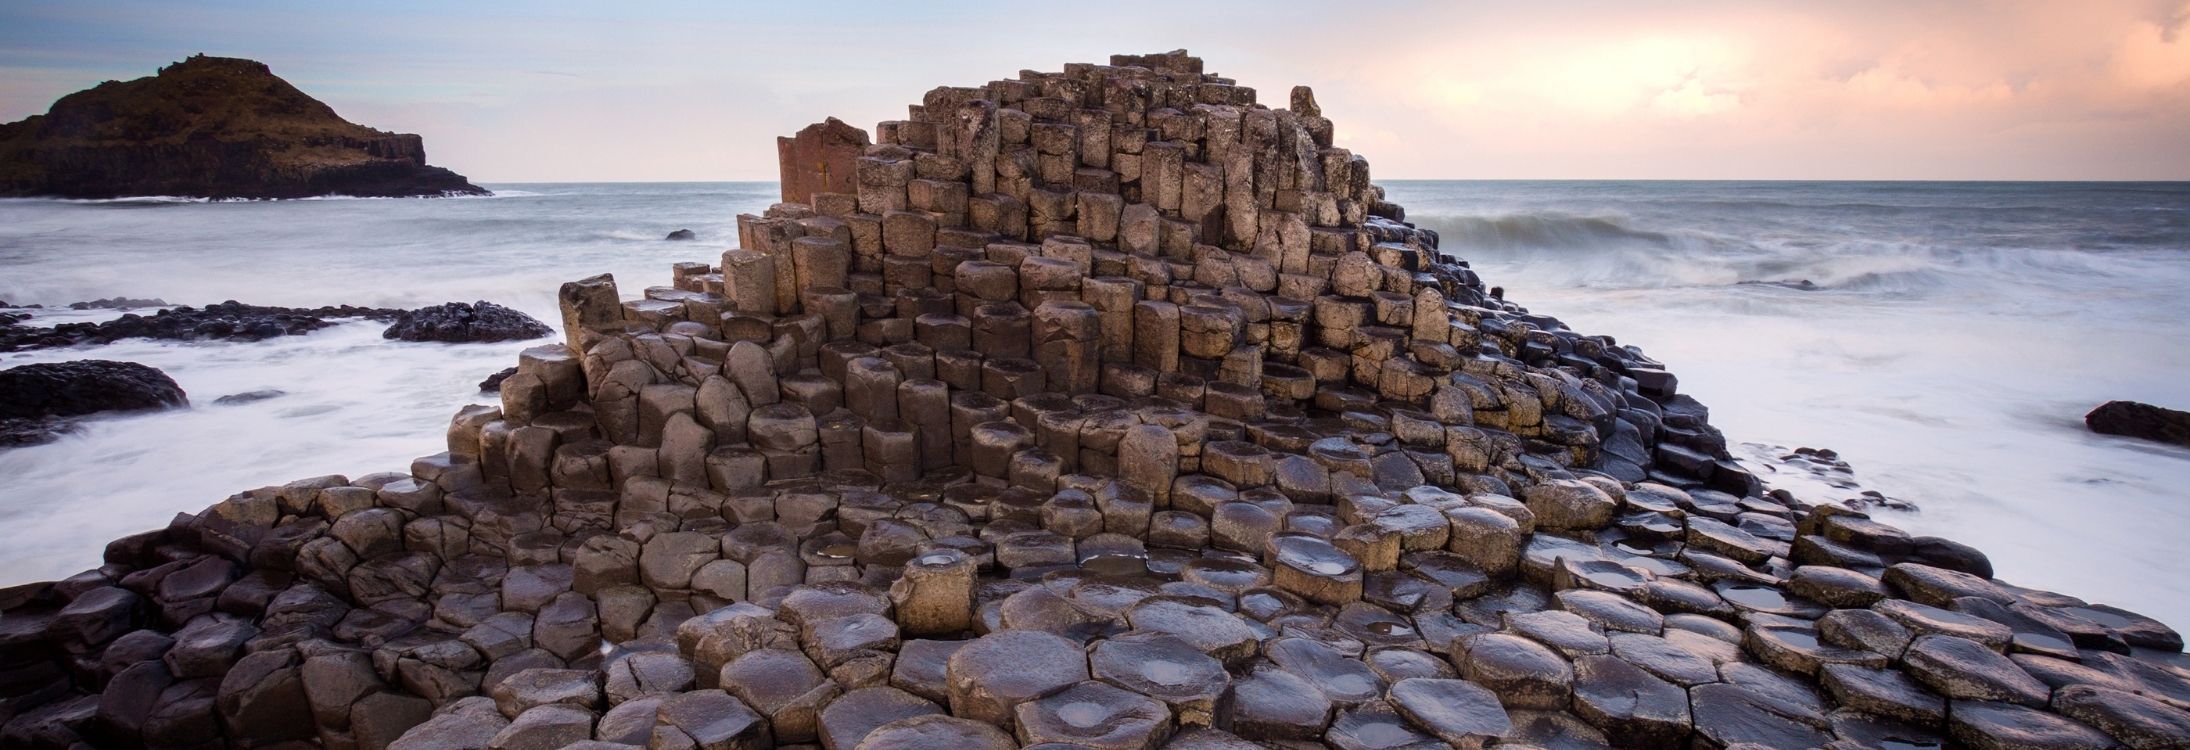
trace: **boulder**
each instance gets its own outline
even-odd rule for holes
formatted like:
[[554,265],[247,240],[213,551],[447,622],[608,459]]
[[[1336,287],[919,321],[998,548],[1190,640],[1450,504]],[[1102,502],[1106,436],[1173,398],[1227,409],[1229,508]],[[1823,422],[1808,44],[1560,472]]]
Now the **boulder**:
[[383,333],[383,338],[407,341],[461,343],[515,341],[538,338],[552,334],[554,330],[529,315],[494,303],[478,301],[470,304],[454,302],[402,312]]
[[45,442],[67,427],[69,419],[97,414],[133,412],[188,406],[186,394],[174,380],[156,368],[136,363],[105,360],[80,360],[68,362],[28,364],[0,371],[0,446]]
[[2190,412],[2171,409],[2138,402],[2117,400],[2105,403],[2088,413],[2083,421],[2095,433],[2136,438],[2186,447],[2190,447]]

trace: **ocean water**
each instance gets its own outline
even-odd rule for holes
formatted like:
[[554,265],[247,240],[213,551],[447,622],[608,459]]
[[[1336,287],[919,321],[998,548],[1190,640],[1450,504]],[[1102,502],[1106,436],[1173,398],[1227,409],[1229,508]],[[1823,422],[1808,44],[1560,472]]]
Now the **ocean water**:
[[[1919,507],[1880,515],[1903,528],[1972,543],[1990,554],[2002,579],[2134,609],[2190,627],[2190,564],[2176,551],[2190,535],[2190,451],[2088,433],[2080,416],[2108,399],[2190,407],[2190,183],[1389,182],[1389,195],[1515,301],[1588,332],[1610,334],[1668,364],[1757,471],[1813,502],[1853,495],[1768,460],[1794,446],[1833,448],[1852,464],[1858,484]],[[561,281],[613,271],[628,296],[667,280],[669,263],[712,259],[735,242],[735,214],[763,209],[776,195],[773,183],[661,184],[496,184],[497,197],[437,200],[322,200],[264,203],[0,201],[0,301],[53,305],[119,295],[198,305],[232,298],[256,304],[408,306],[486,299],[556,322],[553,291]],[[59,577],[96,565],[104,542],[204,507],[238,490],[321,474],[404,470],[412,457],[438,451],[447,419],[462,403],[487,402],[474,385],[532,342],[455,345],[384,342],[371,322],[352,322],[313,334],[257,343],[124,342],[101,347],[0,354],[0,366],[85,358],[126,359],[163,368],[191,393],[193,409],[88,421],[80,433],[51,444],[0,452],[0,584]],[[215,397],[269,387],[286,395],[245,405],[214,405]],[[48,321],[98,319],[115,313],[60,311]],[[660,239],[679,227],[700,235],[693,243]]]

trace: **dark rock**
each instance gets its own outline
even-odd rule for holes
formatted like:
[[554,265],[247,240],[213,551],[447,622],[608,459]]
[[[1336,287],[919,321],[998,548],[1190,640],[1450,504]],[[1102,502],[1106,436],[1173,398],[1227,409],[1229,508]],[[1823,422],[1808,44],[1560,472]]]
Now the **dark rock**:
[[119,413],[162,409],[189,405],[185,392],[168,376],[156,368],[135,363],[104,360],[83,360],[67,362],[28,364],[0,371],[0,445],[37,443],[50,439],[70,418],[113,412]]
[[47,113],[0,127],[0,195],[105,198],[128,196],[190,196],[220,198],[293,198],[324,195],[399,197],[486,194],[454,172],[427,165],[420,136],[383,132],[345,121],[329,107],[303,93],[255,61],[197,55],[161,69],[157,75],[125,82],[112,81],[59,99]]
[[2096,433],[2129,437],[2190,447],[2190,413],[2133,401],[2110,401],[2089,412],[2084,419],[2087,427]]
[[1744,743],[1773,748],[1823,747],[1830,737],[1803,721],[1800,710],[1742,686],[1731,684],[1711,684],[1691,689],[1691,698],[1694,724],[1697,734],[1721,747]]
[[691,229],[680,229],[670,232],[665,238],[665,240],[676,241],[696,240],[696,235]]
[[1263,666],[1234,681],[1223,718],[1232,731],[1249,740],[1305,740],[1320,736],[1331,712],[1331,704],[1322,691],[1301,676],[1280,668]]
[[124,339],[258,341],[285,335],[300,335],[334,325],[333,318],[391,319],[402,311],[344,305],[313,308],[293,308],[247,305],[232,300],[199,308],[184,306],[159,310],[148,317],[131,313],[102,323],[65,323],[48,328],[0,324],[0,352],[56,347],[112,343]]
[[1512,729],[1506,710],[1494,694],[1480,686],[1463,680],[1423,678],[1410,678],[1394,684],[1390,691],[1390,700],[1399,713],[1417,726],[1457,748],[1481,747],[1490,740],[1504,735]]
[[1155,746],[1171,730],[1171,716],[1164,703],[1093,680],[1077,684],[1043,698],[1018,705],[1015,714],[1018,737],[1028,746],[1043,743],[1067,743],[1096,750],[1135,750]]
[[2104,733],[2067,718],[2035,709],[2007,703],[1956,700],[1950,706],[1948,720],[1949,736],[1957,743],[1972,750],[2104,750],[2113,746],[2113,741]]
[[2063,715],[2104,731],[2126,746],[2137,750],[2190,748],[2190,712],[2143,695],[2093,685],[2072,685],[2056,692],[2051,701],[2052,709]]
[[1573,711],[1604,733],[1617,747],[1679,747],[1690,732],[1692,725],[1687,691],[1616,657],[1608,656],[1585,656],[1575,662]]
[[500,391],[503,382],[517,373],[519,369],[513,366],[494,373],[483,380],[479,384],[479,390],[483,393],[496,393]]
[[1951,699],[2009,702],[2034,707],[2046,705],[2051,692],[2046,685],[2030,675],[2008,658],[1974,641],[1948,635],[1923,635],[1914,640],[1904,657],[1905,668],[1913,677]]
[[383,333],[383,338],[410,341],[429,341],[453,343],[494,342],[533,339],[553,334],[553,330],[543,323],[521,312],[485,301],[467,304],[453,302],[399,313],[392,324]]
[[[145,299],[138,299],[122,297],[104,298],[88,301],[70,303],[67,307],[73,310],[114,309],[132,309],[144,307],[164,307],[170,305],[165,301],[157,298]],[[7,306],[0,303],[0,307]]]
[[1819,675],[1826,689],[1840,705],[1862,712],[1927,727],[1936,727],[1945,719],[1946,701],[1898,670],[1877,669],[1851,664],[1825,664]]
[[213,403],[217,405],[241,405],[276,398],[287,394],[286,392],[278,389],[267,388],[226,395],[216,398]]

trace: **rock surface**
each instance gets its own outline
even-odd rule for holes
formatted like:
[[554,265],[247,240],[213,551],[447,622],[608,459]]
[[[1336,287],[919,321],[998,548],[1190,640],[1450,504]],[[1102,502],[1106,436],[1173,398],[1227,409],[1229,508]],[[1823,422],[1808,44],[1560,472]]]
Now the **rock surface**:
[[97,414],[153,410],[189,406],[186,394],[172,379],[158,369],[137,363],[103,360],[81,360],[68,362],[31,364],[0,370],[0,446],[32,444],[49,440],[68,427],[69,419]]
[[484,300],[471,303],[448,303],[398,313],[393,322],[383,333],[384,338],[408,341],[428,341],[454,343],[493,342],[538,338],[553,333],[551,328],[528,315]]
[[786,146],[785,173],[813,172],[803,199],[739,218],[741,248],[672,268],[671,282],[626,301],[607,275],[561,288],[565,340],[524,350],[495,403],[463,407],[445,442],[401,472],[314,478],[248,491],[107,548],[107,565],[64,580],[0,590],[0,745],[67,747],[75,743],[258,747],[309,736],[330,747],[982,748],[1493,747],[2165,747],[2179,739],[2190,694],[2180,635],[2149,617],[1997,581],[1981,552],[1767,488],[1733,461],[1706,410],[1644,354],[1508,302],[1370,183],[1366,161],[1340,148],[1306,88],[1279,111],[1180,51],[933,91],[845,165]]
[[2095,433],[2123,436],[2190,447],[2190,413],[2133,401],[2110,401],[2096,408],[2085,416],[2086,426]]
[[401,197],[486,194],[454,172],[427,165],[421,137],[375,130],[343,120],[331,108],[301,92],[256,61],[198,55],[161,69],[157,75],[125,82],[112,81],[59,99],[47,113],[0,126],[0,195],[105,198],[129,196],[188,196],[214,198],[295,198],[326,195]]
[[402,311],[344,305],[313,308],[294,308],[248,305],[231,300],[199,308],[183,306],[160,310],[149,316],[129,313],[113,320],[97,323],[65,323],[50,327],[27,326],[0,322],[0,352],[64,346],[106,344],[125,339],[257,341],[288,335],[299,335],[332,326],[335,318],[391,319]]

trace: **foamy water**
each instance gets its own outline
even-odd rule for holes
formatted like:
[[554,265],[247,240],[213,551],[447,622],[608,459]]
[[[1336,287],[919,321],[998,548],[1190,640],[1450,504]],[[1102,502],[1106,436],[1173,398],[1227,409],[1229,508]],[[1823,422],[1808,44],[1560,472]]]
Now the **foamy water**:
[[[2138,610],[2190,626],[2190,569],[2171,552],[2190,532],[2190,451],[2090,435],[2078,421],[2095,404],[2119,397],[2190,408],[2190,297],[2190,186],[1395,182],[1390,195],[1517,301],[1588,332],[1611,334],[1669,364],[1733,442],[1836,448],[1866,487],[1918,503],[1920,512],[1886,514],[1894,524],[1971,543],[1991,554],[2002,578]],[[629,296],[667,280],[670,262],[711,259],[734,242],[734,215],[766,207],[773,184],[504,186],[500,197],[450,200],[341,200],[262,203],[0,201],[0,301],[54,305],[116,295],[176,302],[407,307],[486,298],[555,323],[553,291],[563,281],[610,270]],[[193,409],[86,422],[83,432],[53,444],[0,452],[0,584],[59,577],[96,565],[103,543],[252,487],[326,473],[403,471],[412,457],[439,451],[447,418],[528,343],[453,345],[385,342],[372,322],[354,322],[305,336],[242,344],[128,341],[108,346],[0,355],[0,365],[87,358],[132,360],[163,368],[191,394]],[[270,387],[288,394],[248,405],[214,405],[217,396]],[[695,229],[698,242],[661,241],[676,228]],[[1743,282],[1807,281],[1816,292]],[[1838,498],[1797,483],[1812,501]]]

